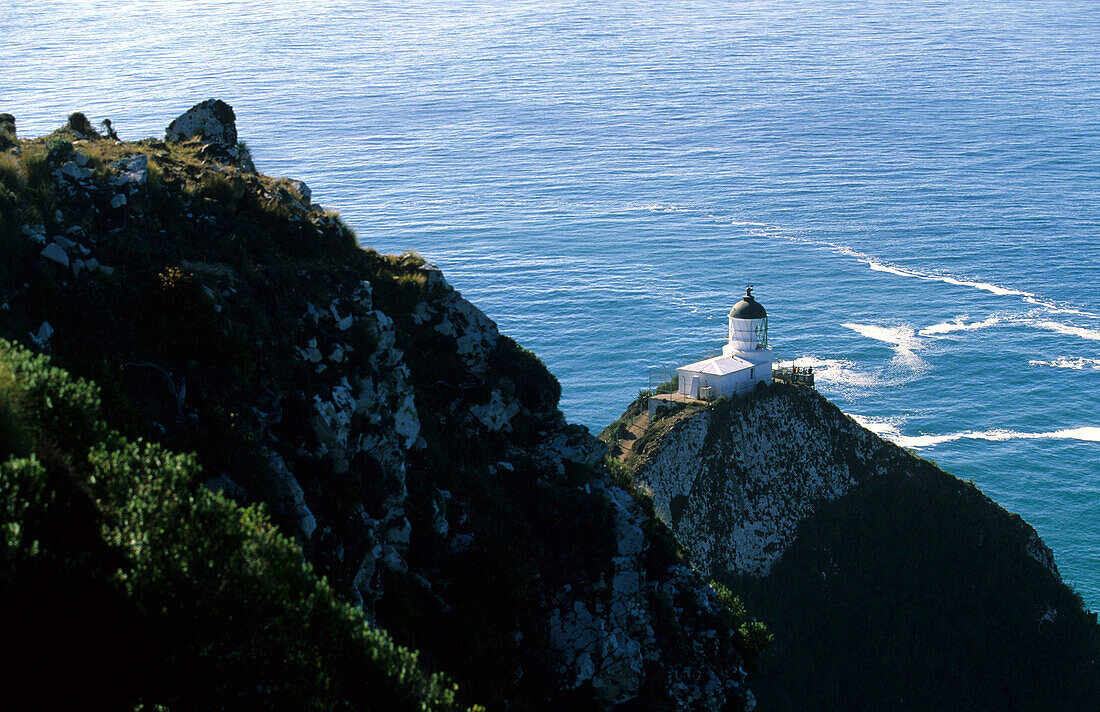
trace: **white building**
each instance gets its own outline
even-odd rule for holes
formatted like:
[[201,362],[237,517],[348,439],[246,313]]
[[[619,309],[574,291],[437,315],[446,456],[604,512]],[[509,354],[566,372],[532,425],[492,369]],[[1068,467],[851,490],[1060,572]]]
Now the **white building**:
[[759,382],[771,382],[774,357],[768,342],[767,314],[764,308],[751,294],[752,288],[747,286],[745,296],[729,311],[728,342],[723,346],[722,355],[677,368],[679,393],[690,398],[706,399],[722,397],[749,391]]

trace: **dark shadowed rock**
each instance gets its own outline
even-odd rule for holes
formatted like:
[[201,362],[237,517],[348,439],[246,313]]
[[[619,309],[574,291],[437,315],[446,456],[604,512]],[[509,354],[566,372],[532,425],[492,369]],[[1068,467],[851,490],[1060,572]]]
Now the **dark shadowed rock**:
[[1100,628],[1077,594],[1061,581],[1052,553],[1033,528],[989,499],[976,488],[868,431],[811,388],[774,384],[749,396],[688,408],[650,424],[633,445],[635,477],[652,491],[654,506],[704,574],[730,587],[776,636],[752,683],[762,708],[771,712],[912,709],[1096,711],[1100,695]]
[[16,135],[16,127],[14,115],[7,113],[0,113],[0,130],[9,133],[14,138]]
[[235,115],[231,106],[221,100],[209,99],[196,105],[172,121],[166,129],[166,140],[170,142],[184,141],[193,138],[200,138],[208,143],[223,144],[233,146],[237,144],[237,132],[235,124]]

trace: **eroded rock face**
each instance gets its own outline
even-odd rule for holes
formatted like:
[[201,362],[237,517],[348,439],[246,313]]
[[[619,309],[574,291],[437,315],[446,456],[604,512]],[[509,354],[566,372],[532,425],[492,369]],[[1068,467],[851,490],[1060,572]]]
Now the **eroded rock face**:
[[731,574],[766,575],[793,539],[799,523],[813,512],[817,503],[841,497],[856,481],[853,464],[873,470],[872,460],[883,450],[884,442],[846,417],[827,417],[822,403],[814,399],[796,401],[777,397],[756,399],[734,410],[707,409],[681,420],[639,468],[637,475],[652,489],[658,513],[692,554],[697,565],[712,575],[724,571]]
[[[82,308],[64,309],[38,345],[80,375],[93,364],[112,377],[109,387],[141,413],[149,437],[181,451],[197,451],[207,485],[247,502],[262,501],[284,532],[296,538],[316,571],[381,627],[455,678],[470,700],[497,709],[563,709],[578,705],[608,709],[631,704],[653,709],[741,710],[751,701],[729,623],[706,583],[680,562],[670,539],[643,499],[614,482],[602,463],[604,448],[585,428],[567,423],[558,408],[559,384],[536,357],[499,333],[496,323],[452,288],[439,270],[413,255],[391,258],[360,249],[336,216],[315,206],[306,184],[233,170],[196,141],[169,153],[159,141],[126,144],[94,173],[80,152],[51,167],[55,191],[66,198],[48,224],[23,227],[28,250],[58,275],[57,300]],[[218,102],[204,102],[171,124],[169,138],[236,141],[231,109]],[[23,340],[41,331],[40,301],[19,280],[0,286],[0,301],[22,316],[0,323]],[[195,192],[195,185],[222,187],[220,192]]]
[[[753,684],[764,709],[787,710],[883,709],[898,700],[918,700],[929,709],[951,709],[963,698],[973,709],[1036,708],[1091,710],[1100,696],[1100,628],[1073,591],[1060,580],[1052,553],[1033,528],[986,497],[976,487],[864,429],[812,389],[775,383],[746,397],[681,412],[655,422],[634,448],[640,461],[634,474],[653,490],[656,510],[671,526],[699,569],[735,590],[776,636]],[[945,670],[968,672],[957,676],[943,674]]]
[[172,142],[183,141],[194,138],[199,138],[208,143],[235,146],[238,141],[235,123],[235,114],[229,104],[217,99],[208,99],[194,106],[172,121],[167,128],[165,136],[167,141]]

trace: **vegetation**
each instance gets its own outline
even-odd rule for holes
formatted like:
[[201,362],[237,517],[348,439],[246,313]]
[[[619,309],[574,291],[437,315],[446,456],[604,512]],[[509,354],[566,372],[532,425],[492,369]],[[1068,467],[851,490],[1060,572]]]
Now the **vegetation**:
[[730,617],[730,625],[737,630],[738,649],[745,661],[747,670],[755,672],[760,658],[774,641],[774,637],[763,622],[749,619],[744,603],[725,586],[718,582],[711,580],[710,585],[720,603],[724,606]]
[[[49,673],[64,676],[97,706],[162,708],[439,708],[483,702],[491,709],[585,709],[599,697],[590,687],[565,691],[546,652],[546,619],[561,597],[606,604],[617,571],[614,509],[602,495],[604,468],[545,453],[589,443],[582,427],[566,425],[558,409],[561,386],[537,356],[483,324],[420,256],[365,252],[336,214],[309,205],[289,181],[258,175],[206,155],[198,142],[82,140],[67,126],[47,138],[19,142],[19,151],[3,152],[15,205],[13,259],[0,262],[0,336],[25,340],[48,320],[52,363],[99,384],[94,401],[79,408],[105,423],[81,444],[35,423],[44,410],[26,397],[23,375],[0,410],[0,462],[7,462],[4,519],[10,566],[0,584],[0,606],[26,614],[17,636],[36,639],[38,648],[13,675],[25,691]],[[735,672],[740,664],[727,630],[709,612],[701,622],[680,611],[701,611],[697,587],[688,585],[663,605],[665,628],[679,632],[675,646],[659,639],[660,659],[647,665],[648,691],[636,708],[669,709],[671,675],[685,666],[671,651]],[[683,557],[667,527],[651,519],[644,562],[650,581],[664,580]],[[321,400],[350,415],[356,446],[337,453],[316,422]],[[280,485],[271,452],[291,470],[318,526],[309,537]],[[66,268],[41,256],[40,229],[75,261],[98,260],[99,270]],[[414,396],[417,434],[411,449],[395,436],[392,416]],[[412,534],[377,561],[378,539],[405,518]],[[691,640],[696,629],[719,630],[723,649],[700,652]],[[361,616],[332,596],[361,602],[392,639],[364,626]],[[271,511],[235,504],[199,485],[209,477],[244,503],[268,502]],[[138,154],[147,157],[146,180],[114,163]],[[472,414],[485,405],[508,422],[483,428]],[[443,679],[423,673],[419,663],[461,682],[461,701]],[[354,408],[336,400],[350,390],[364,395]],[[272,526],[301,537],[298,550]],[[72,159],[87,170],[57,173]]]
[[173,454],[154,444],[123,439],[101,419],[99,389],[52,366],[49,360],[0,340],[0,605],[11,640],[24,641],[26,655],[12,657],[3,673],[6,700],[15,706],[32,699],[38,708],[72,704],[134,708],[161,704],[165,709],[452,709],[454,691],[443,678],[421,672],[416,654],[394,644],[385,634],[366,626],[359,611],[341,602],[302,560],[301,552],[274,528],[260,508],[241,506],[199,485],[195,457]]

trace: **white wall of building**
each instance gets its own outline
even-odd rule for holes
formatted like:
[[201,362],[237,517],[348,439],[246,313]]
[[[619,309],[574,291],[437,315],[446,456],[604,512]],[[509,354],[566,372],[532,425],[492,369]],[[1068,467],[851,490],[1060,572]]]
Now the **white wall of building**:
[[748,368],[721,375],[711,374],[677,368],[678,378],[678,393],[691,398],[699,398],[703,388],[710,385],[712,398],[722,397],[751,390],[759,382],[772,382],[772,363],[767,361]]

